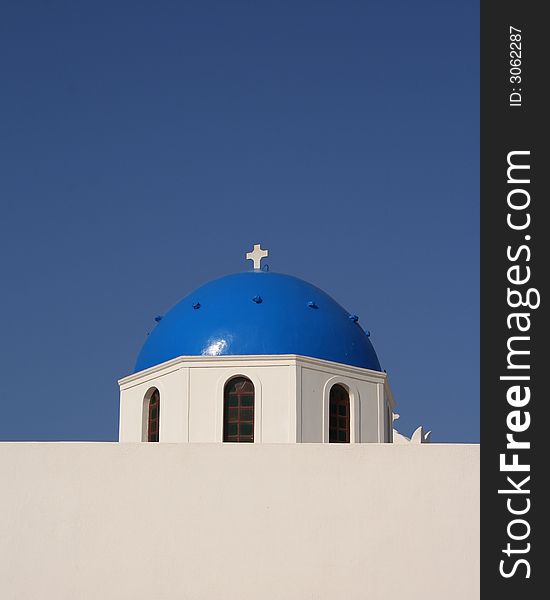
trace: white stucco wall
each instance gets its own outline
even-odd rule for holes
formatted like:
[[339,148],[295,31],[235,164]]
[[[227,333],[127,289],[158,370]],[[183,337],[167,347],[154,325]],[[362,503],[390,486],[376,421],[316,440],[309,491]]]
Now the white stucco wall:
[[187,599],[290,600],[342,598],[368,600],[469,600],[479,598],[479,447],[471,445],[315,444],[199,444],[0,443],[0,467],[3,483],[0,499],[0,598],[7,600]]
[[351,442],[386,442],[384,435],[385,402],[394,405],[386,374],[327,361],[294,355],[267,355],[260,356],[180,357],[120,380],[120,429],[119,440],[123,442],[137,442],[143,440],[144,397],[153,386],[158,388],[160,393],[160,442],[217,442],[222,440],[223,424],[223,386],[231,377],[242,375],[251,379],[255,388],[255,443],[328,442],[328,400],[330,388],[338,382],[349,388],[352,427]]

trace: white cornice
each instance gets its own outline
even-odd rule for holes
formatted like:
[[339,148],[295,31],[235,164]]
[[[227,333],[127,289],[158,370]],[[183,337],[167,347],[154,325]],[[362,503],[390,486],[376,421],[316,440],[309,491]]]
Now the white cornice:
[[118,383],[121,388],[127,388],[182,368],[199,366],[203,367],[238,366],[244,363],[248,366],[269,366],[294,365],[299,364],[303,366],[330,368],[336,371],[365,379],[366,377],[380,383],[387,383],[387,373],[326,360],[293,354],[285,355],[235,355],[213,356],[181,356],[141,371],[121,378]]

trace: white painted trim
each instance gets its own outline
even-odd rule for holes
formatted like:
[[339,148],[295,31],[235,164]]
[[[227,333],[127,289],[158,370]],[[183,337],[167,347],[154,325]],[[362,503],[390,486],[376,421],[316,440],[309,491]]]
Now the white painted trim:
[[314,364],[305,364],[301,365],[310,371],[325,374],[329,371],[335,373],[339,376],[348,378],[357,382],[364,382],[376,384],[383,383],[384,379],[370,377],[367,371],[367,375],[354,373],[349,373],[344,370],[339,369],[329,364],[329,366]]
[[191,397],[190,399],[191,391],[191,379],[190,368],[185,368],[186,373],[185,375],[186,379],[185,402],[185,411],[184,415],[185,423],[185,441],[190,442],[190,405]]
[[329,443],[330,423],[329,411],[330,409],[330,391],[333,386],[338,384],[343,386],[348,391],[350,404],[350,443],[360,443],[361,439],[360,426],[360,397],[357,387],[348,379],[338,376],[334,376],[326,381],[323,390],[323,417],[322,421],[323,437],[323,443]]
[[302,439],[303,416],[302,407],[303,400],[302,399],[302,366],[297,364],[295,369],[296,377],[295,399],[296,413],[296,442],[301,443]]
[[118,382],[122,389],[146,382],[153,375],[166,374],[184,366],[192,366],[197,363],[202,367],[219,367],[223,365],[240,364],[245,360],[249,366],[265,366],[265,362],[287,365],[292,365],[299,362],[305,365],[314,365],[324,368],[328,367],[351,376],[355,375],[365,380],[376,382],[384,381],[388,378],[386,373],[321,359],[292,354],[286,355],[235,355],[213,356],[181,356],[144,370],[121,378]]

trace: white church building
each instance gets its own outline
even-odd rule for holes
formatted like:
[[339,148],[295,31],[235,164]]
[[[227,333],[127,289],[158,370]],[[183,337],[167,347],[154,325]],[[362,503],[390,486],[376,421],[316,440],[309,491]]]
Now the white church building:
[[360,320],[319,288],[295,277],[270,271],[260,263],[268,254],[258,244],[247,255],[254,269],[222,277],[192,291],[158,321],[139,353],[134,371],[120,380],[120,427],[118,443],[0,443],[0,461],[5,489],[0,496],[0,598],[5,599],[173,599],[352,599],[387,600],[400,598],[462,600],[479,597],[479,445],[430,443],[421,427],[409,439],[395,431],[396,405],[387,375]]

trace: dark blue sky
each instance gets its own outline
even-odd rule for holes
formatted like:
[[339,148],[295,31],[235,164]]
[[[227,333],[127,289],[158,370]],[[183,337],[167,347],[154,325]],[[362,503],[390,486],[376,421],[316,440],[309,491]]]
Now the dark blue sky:
[[0,272],[2,413],[0,440],[107,440],[118,438],[118,378],[128,374],[155,316],[208,279],[248,268],[243,255],[258,241],[270,249],[270,269],[302,277],[326,290],[349,311],[359,314],[390,377],[401,418],[396,426],[408,435],[419,423],[434,431],[433,441],[479,441],[479,42],[478,1],[373,1],[211,2],[9,2],[0,7]]

